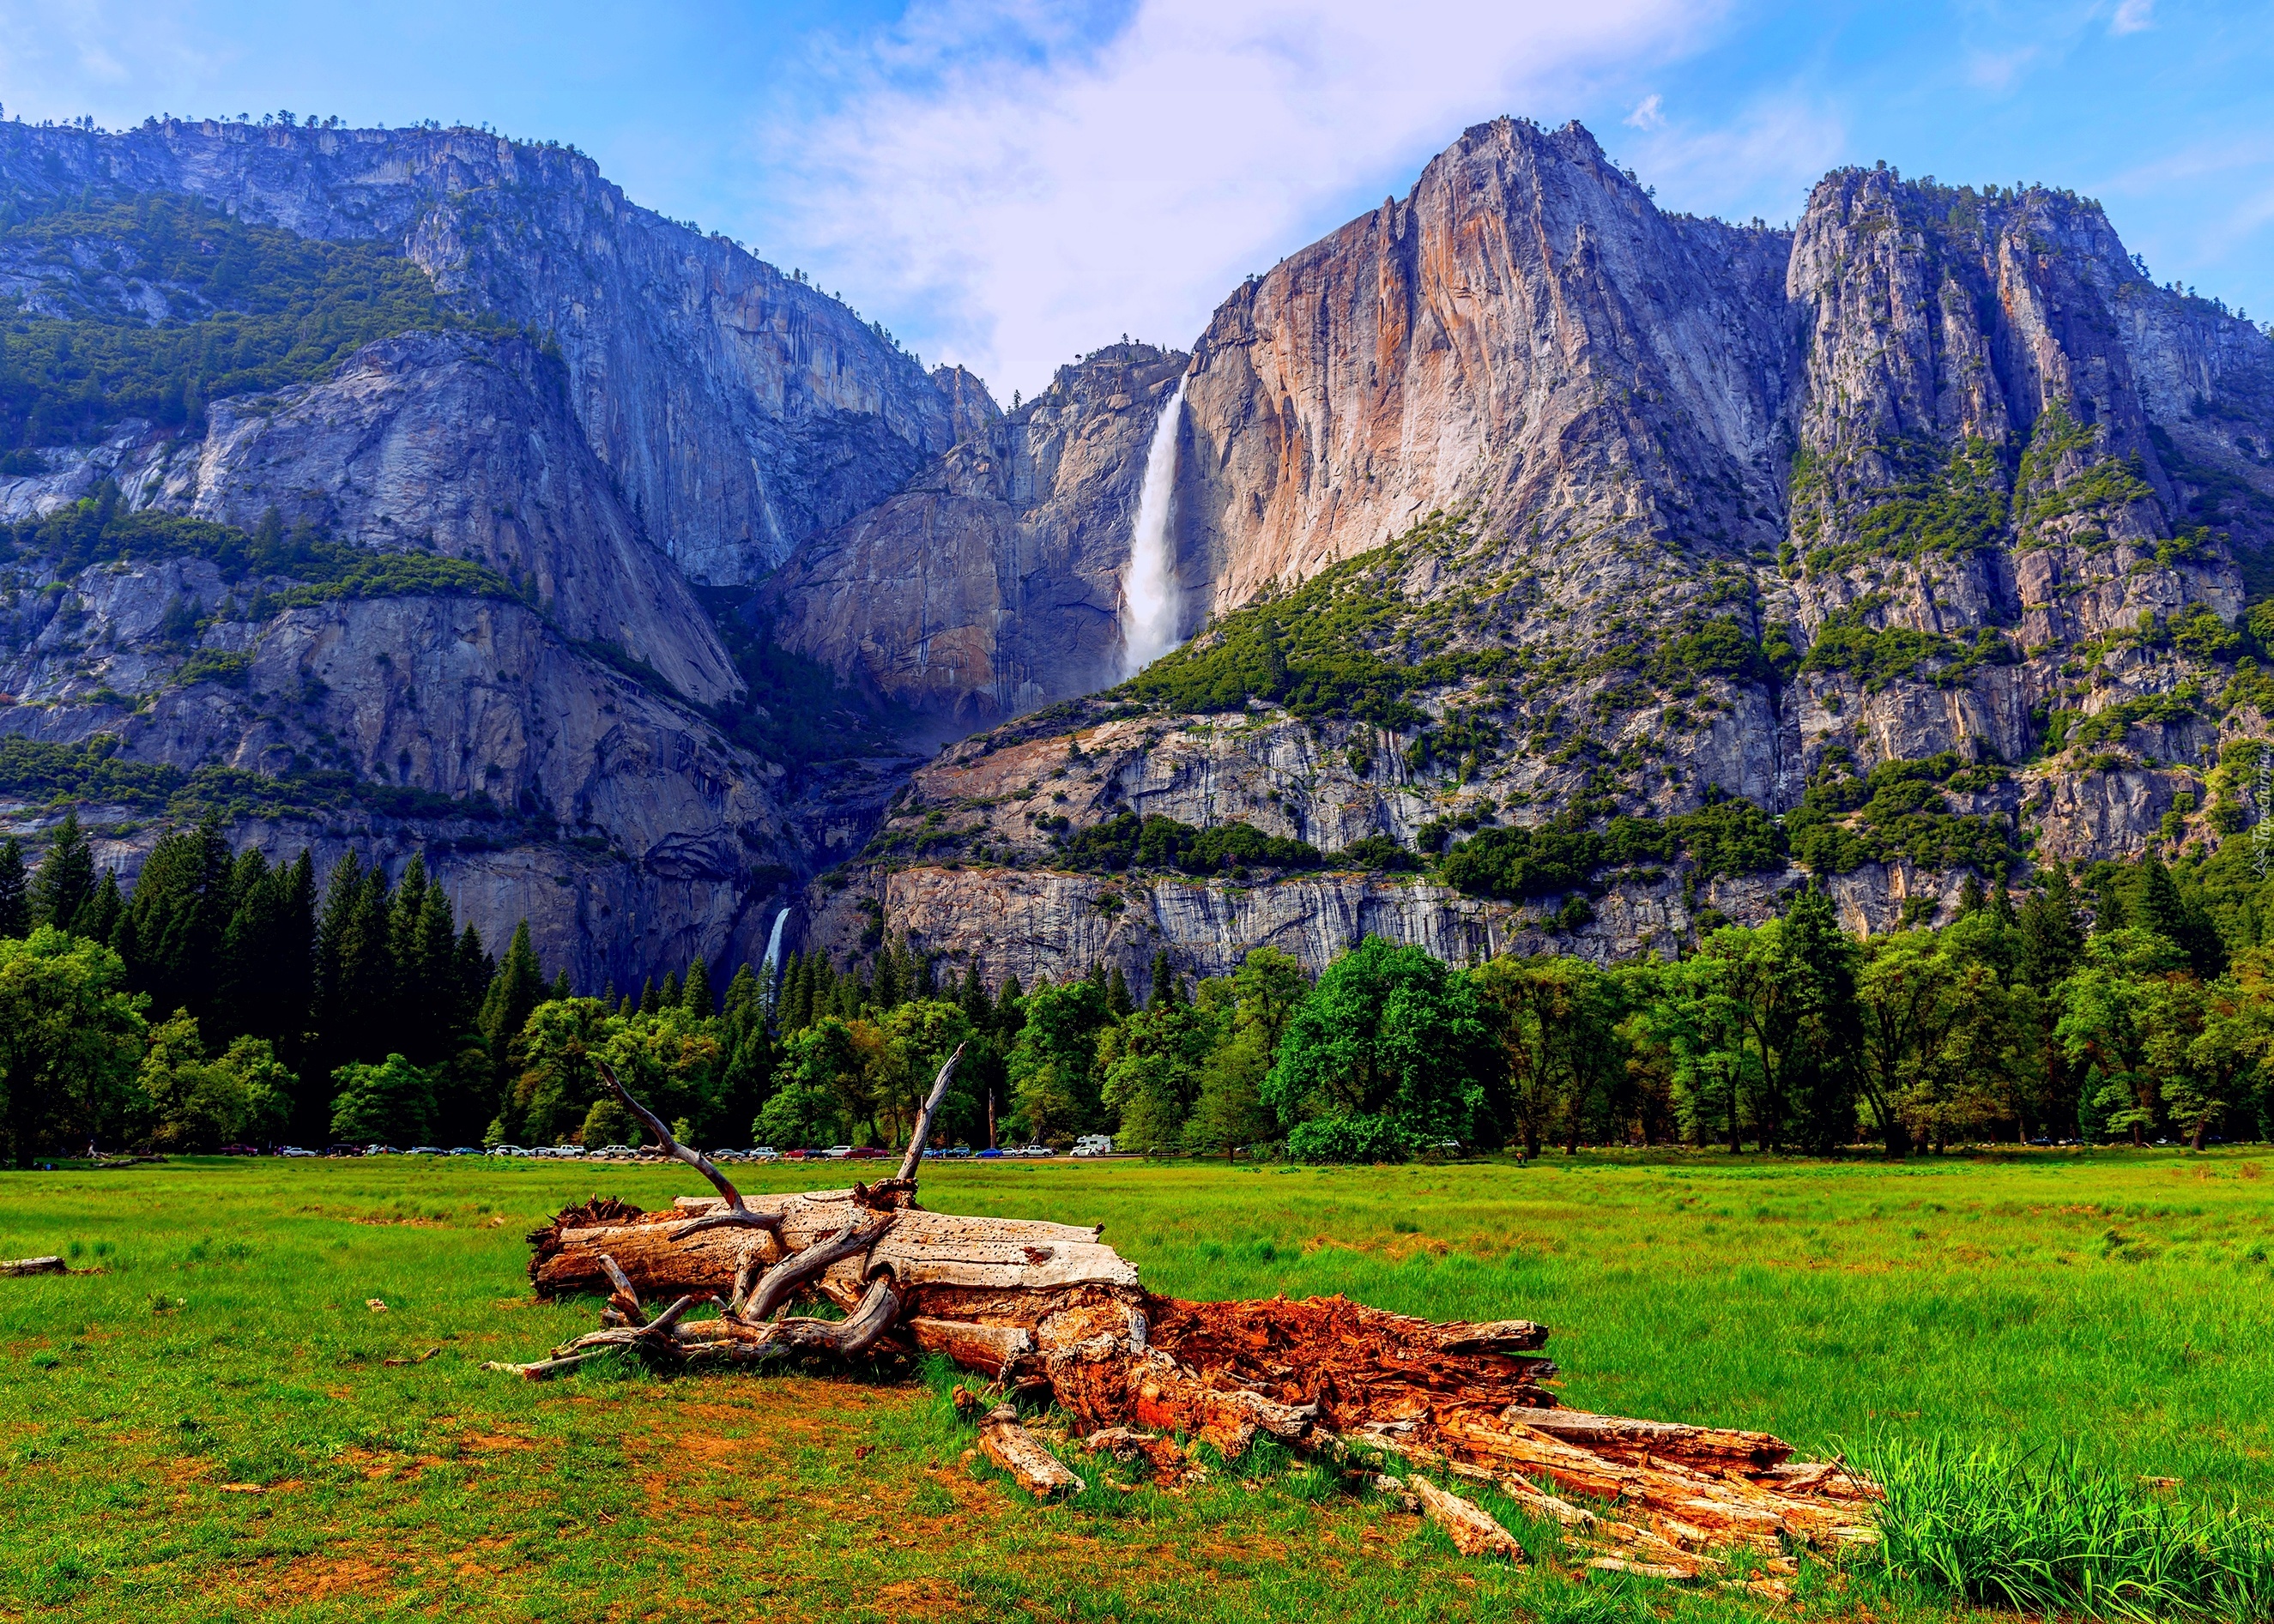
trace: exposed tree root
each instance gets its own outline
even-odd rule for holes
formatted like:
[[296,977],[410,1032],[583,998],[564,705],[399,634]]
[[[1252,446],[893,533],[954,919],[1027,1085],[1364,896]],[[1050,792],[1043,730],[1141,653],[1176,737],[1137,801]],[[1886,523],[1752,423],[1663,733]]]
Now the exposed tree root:
[[[1046,1394],[1088,1433],[1085,1447],[1148,1465],[1156,1483],[1179,1482],[1194,1465],[1179,1438],[1204,1442],[1234,1458],[1260,1433],[1354,1472],[1384,1472],[1468,1553],[1524,1560],[1521,1546],[1487,1512],[1430,1478],[1491,1484],[1531,1515],[1555,1522],[1589,1567],[1776,1590],[1801,1547],[1831,1553],[1871,1541],[1875,1486],[1839,1462],[1793,1464],[1790,1447],[1770,1435],[1570,1411],[1542,1383],[1555,1372],[1545,1327],[1525,1320],[1436,1324],[1332,1297],[1199,1304],[1153,1295],[1094,1228],[927,1213],[915,1203],[918,1153],[879,1185],[744,1199],[705,1159],[680,1148],[644,1110],[648,1129],[719,1191],[651,1214],[606,1200],[568,1209],[534,1236],[530,1274],[538,1294],[604,1293],[603,1327],[531,1365],[494,1366],[541,1379],[619,1348],[664,1366],[757,1365],[797,1353],[850,1358],[933,1351],[988,1378],[995,1392]],[[958,1388],[958,1407],[980,1419],[980,1448],[1036,1495],[1080,1492],[1083,1482],[1047,1451],[1007,1405]],[[787,1301],[833,1302],[843,1319],[776,1315]],[[918,1123],[920,1147],[955,1061],[950,1058]],[[1729,1554],[1739,1551],[1766,1576],[1725,1581]]]

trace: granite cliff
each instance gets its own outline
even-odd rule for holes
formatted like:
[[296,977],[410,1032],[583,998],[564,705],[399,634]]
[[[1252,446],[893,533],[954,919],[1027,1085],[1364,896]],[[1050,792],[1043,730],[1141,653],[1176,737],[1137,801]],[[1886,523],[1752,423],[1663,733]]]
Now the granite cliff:
[[[1933,916],[1974,872],[2019,871],[2028,860],[2208,847],[2249,816],[2235,768],[2274,703],[2240,617],[2274,541],[2274,346],[2255,325],[2147,280],[2093,204],[2063,192],[1945,187],[1875,169],[1827,176],[1791,232],[1664,215],[1584,131],[1504,120],[1470,131],[1396,199],[1237,289],[1193,350],[1177,504],[1181,579],[1214,624],[1127,688],[980,734],[919,773],[855,885],[818,899],[819,938],[848,948],[886,929],[1027,977],[1111,956],[1136,973],[1160,946],[1188,970],[1217,974],[1265,940],[1319,963],[1364,929],[1465,954],[1514,942],[1603,956],[1677,946],[1719,917],[1757,918],[1812,871],[1861,929]],[[1130,846],[1153,817],[1225,837],[1200,863]],[[1410,873],[1421,854],[1467,842],[1466,891]],[[1238,826],[1314,851],[1239,864]]]
[[951,452],[922,468],[893,497],[802,546],[768,586],[784,645],[831,665],[875,695],[919,712],[949,737],[1108,685],[1118,675],[1120,586],[1152,430],[1190,357],[1142,345],[1112,345],[1058,372],[1048,389],[1007,415],[982,418]]
[[[359,131],[154,121],[122,135],[0,125],[0,279],[69,431],[0,442],[0,517],[15,540],[0,628],[0,746],[17,752],[11,827],[37,833],[75,795],[129,874],[164,822],[220,811],[237,843],[426,861],[491,941],[529,917],[546,959],[589,986],[756,953],[776,906],[803,883],[809,942],[860,952],[889,930],[1000,977],[1171,959],[1212,974],[1267,940],[1318,963],[1367,929],[1462,957],[1513,944],[1605,955],[1677,947],[1721,917],[1757,918],[1811,874],[1863,929],[1933,915],[1974,873],[2022,872],[2031,859],[2209,848],[2255,815],[2240,768],[2274,702],[2248,610],[2274,577],[2274,346],[2255,325],[2148,280],[2093,203],[2060,192],[1947,187],[1874,169],[1827,176],[1791,230],[1668,215],[1581,130],[1503,120],[1466,132],[1413,187],[1233,291],[1188,351],[1108,345],[1006,414],[972,373],[917,360],[802,278],[631,204],[580,154],[463,130]],[[53,324],[102,320],[105,363],[191,330],[226,345],[282,317],[225,274],[244,233],[274,229],[270,261],[366,282],[400,321],[299,317],[323,361],[164,389],[124,417],[78,386]],[[1122,587],[1150,443],[1180,385],[1168,534],[1187,645],[1121,687]],[[141,223],[169,198],[214,210],[167,252]],[[953,741],[926,765],[884,747],[885,712],[919,745]],[[26,417],[1,350],[0,428]]]
[[[420,849],[465,916],[498,943],[525,916],[544,958],[593,987],[699,955],[749,951],[770,919],[754,911],[804,860],[782,823],[779,769],[728,743],[706,710],[738,696],[742,685],[683,578],[642,536],[568,413],[557,371],[524,340],[410,335],[363,350],[328,382],[263,397],[259,411],[216,402],[200,439],[132,427],[109,443],[56,454],[49,473],[0,481],[0,522],[59,521],[25,528],[0,628],[0,733],[97,754],[130,799],[82,795],[82,816],[115,830],[100,849],[130,877],[162,827],[146,817],[148,785],[224,814],[250,787],[262,808],[231,817],[233,838],[287,857],[310,845],[328,862],[348,849],[399,861]],[[177,547],[85,561],[41,543],[108,506],[121,518],[180,515],[250,532],[264,522],[384,557],[461,561],[478,568],[385,590],[304,585],[299,566],[262,568]],[[12,826],[36,831],[56,814],[21,802]]]
[[[801,728],[876,748],[861,715],[802,714],[786,729],[721,638],[752,645],[731,604],[799,542],[890,495],[930,459],[1001,417],[981,381],[960,367],[927,373],[877,326],[736,246],[635,207],[577,153],[456,129],[372,131],[154,120],[124,133],[0,125],[0,291],[28,322],[68,323],[49,362],[9,379],[9,414],[72,390],[86,359],[130,375],[202,344],[186,401],[135,417],[97,411],[102,432],[21,440],[0,478],[0,521],[19,525],[0,672],[0,731],[37,747],[12,763],[13,828],[38,836],[72,788],[127,879],[166,823],[219,813],[236,844],[403,862],[416,850],[493,946],[528,917],[542,959],[588,988],[757,955],[785,888],[862,838],[900,764],[890,756],[832,764],[764,747]],[[245,361],[280,319],[320,354],[358,309],[395,297],[403,327],[271,388],[212,362],[217,346]],[[370,255],[418,270],[393,281]]]
[[0,125],[0,182],[29,200],[70,197],[86,192],[191,195],[311,239],[383,241],[425,269],[449,299],[549,335],[566,366],[568,397],[586,440],[647,534],[696,581],[733,583],[760,577],[807,535],[835,524],[887,495],[990,405],[975,378],[953,370],[946,388],[847,306],[716,235],[707,236],[632,203],[581,153],[460,129],[355,130],[154,119],[121,134]]

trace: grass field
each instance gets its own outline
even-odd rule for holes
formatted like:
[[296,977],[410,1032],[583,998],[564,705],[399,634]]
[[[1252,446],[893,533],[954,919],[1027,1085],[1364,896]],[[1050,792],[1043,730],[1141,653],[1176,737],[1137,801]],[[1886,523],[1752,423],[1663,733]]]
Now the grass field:
[[[130,1171],[0,1175],[0,1258],[60,1251],[89,1274],[0,1280],[1,1618],[369,1618],[403,1613],[508,1619],[1531,1619],[1561,1621],[1758,1616],[1754,1602],[1628,1579],[1577,1581],[1543,1560],[1526,1573],[1469,1562],[1385,1499],[1341,1495],[1323,1472],[1266,1456],[1181,1493],[1094,1486],[1071,1505],[1036,1507],[969,1455],[972,1439],[932,1383],[614,1374],[533,1385],[478,1369],[484,1359],[527,1358],[594,1323],[592,1303],[538,1304],[526,1289],[524,1233],[562,1203],[605,1192],[652,1207],[694,1187],[683,1169],[395,1160],[310,1163],[182,1162]],[[1565,1402],[1594,1409],[1772,1430],[1815,1452],[1935,1440],[2050,1452],[2065,1444],[2115,1474],[2183,1478],[2183,1494],[2274,1509],[2274,1181],[2249,1153],[2152,1153],[1874,1166],[1589,1156],[1537,1163],[1326,1170],[1122,1162],[927,1168],[928,1207],[1099,1222],[1155,1289],[1199,1297],[1334,1292],[1435,1319],[1530,1316],[1553,1326]],[[1881,1574],[1809,1570],[1799,1616],[1931,1617],[1948,1612],[1934,1593]],[[806,1188],[826,1178],[787,1168],[736,1170],[745,1188]]]

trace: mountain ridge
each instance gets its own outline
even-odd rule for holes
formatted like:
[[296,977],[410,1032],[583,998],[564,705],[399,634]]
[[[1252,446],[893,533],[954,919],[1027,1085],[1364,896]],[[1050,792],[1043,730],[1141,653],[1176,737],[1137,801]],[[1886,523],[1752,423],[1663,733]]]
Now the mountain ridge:
[[[17,559],[0,733],[171,771],[331,771],[439,808],[505,808],[491,835],[390,816],[238,824],[236,838],[429,857],[490,940],[527,912],[544,956],[590,983],[747,956],[798,883],[814,943],[862,952],[886,931],[1000,977],[1086,969],[1090,955],[1212,971],[1258,931],[1317,959],[1361,928],[1441,948],[1675,949],[1719,913],[1754,918],[1812,875],[1868,929],[1946,904],[1968,867],[2212,846],[2254,810],[2238,774],[2269,703],[2244,613],[2274,554],[2274,346],[2252,325],[2146,281],[2096,207],[2062,192],[1935,186],[1884,169],[1834,171],[1790,230],[1665,214],[1584,129],[1503,118],[1465,131],[1411,188],[1235,289],[1188,351],[1107,344],[1006,414],[965,369],[922,370],[877,327],[742,251],[633,206],[581,154],[461,130],[365,132],[154,121],[120,135],[0,125],[0,273],[28,312],[53,289],[164,314],[127,229],[9,259],[6,225],[90,196],[183,197],[325,244],[383,244],[424,271],[449,314],[353,349],[309,379],[218,399],[177,392],[92,443],[6,451],[0,512],[18,531],[104,506],[394,558],[353,592],[288,575],[223,578],[202,553]],[[1171,536],[1192,644],[1118,688],[1119,584],[1155,423],[1183,380]],[[946,750],[922,766],[893,757],[876,730],[887,710]],[[775,748],[770,705],[846,759],[832,764]],[[204,311],[236,309],[192,255],[180,297]],[[129,831],[104,849],[129,870],[150,836]],[[759,655],[805,674],[760,683]]]

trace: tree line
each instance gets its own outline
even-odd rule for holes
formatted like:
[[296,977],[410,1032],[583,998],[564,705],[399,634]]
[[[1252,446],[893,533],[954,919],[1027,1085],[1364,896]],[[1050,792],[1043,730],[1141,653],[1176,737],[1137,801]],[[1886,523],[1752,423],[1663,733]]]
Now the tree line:
[[1984,1138],[2207,1141],[2274,1132],[2274,945],[2235,949],[2159,859],[2091,867],[2085,887],[2057,863],[2022,897],[1969,883],[1954,921],[1857,940],[1819,889],[1796,890],[1766,923],[1711,929],[1685,955],[1601,966],[1567,955],[1502,956],[1463,967],[1370,937],[1312,978],[1292,956],[1259,947],[1231,974],[1192,982],[1158,955],[1141,1007],[1118,968],[997,987],[896,940],[847,966],[821,951],[789,958],[775,997],[746,964],[719,995],[704,963],[632,992],[579,995],[564,973],[546,981],[523,924],[494,959],[414,858],[397,881],[348,855],[319,881],[307,853],[283,865],[230,852],[215,824],[164,837],[130,892],[96,868],[75,818],[66,818],[34,876],[14,841],[0,846],[0,1061],[15,1159],[103,1145],[194,1151],[244,1140],[632,1144],[637,1127],[604,1087],[604,1064],[689,1142],[712,1147],[902,1143],[941,1060],[965,1050],[939,1124],[945,1141],[1058,1144],[1099,1131],[1143,1152],[1222,1154],[1256,1145],[1315,1160],[1395,1160],[1441,1148],[1679,1143],[1824,1154],[1868,1141],[1895,1155]]
[[1290,955],[1259,948],[1231,975],[1188,983],[1159,955],[1142,1009],[1118,970],[990,992],[973,974],[937,989],[920,957],[887,946],[870,981],[837,972],[825,958],[792,960],[779,1013],[778,1065],[757,1129],[779,1145],[866,1136],[885,1143],[909,1117],[938,1056],[968,1044],[948,1111],[952,1132],[1058,1143],[1106,1131],[1126,1150],[1213,1152],[1265,1143],[1311,1159],[1396,1160],[1452,1143],[1474,1147],[1685,1143],[1826,1154],[1868,1141],[1894,1156],[1977,1139],[2186,1139],[2274,1133],[2274,948],[2250,944],[2232,956],[2209,912],[2152,853],[2135,865],[2092,864],[2087,888],[2056,863],[2023,898],[1969,881],[1954,921],[1858,940],[1843,930],[1821,890],[1800,890],[1765,924],[1712,929],[1686,956],[1602,966],[1567,955],[1502,956],[1465,968],[1370,937],[1311,979]]

